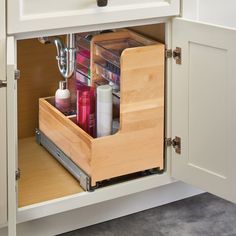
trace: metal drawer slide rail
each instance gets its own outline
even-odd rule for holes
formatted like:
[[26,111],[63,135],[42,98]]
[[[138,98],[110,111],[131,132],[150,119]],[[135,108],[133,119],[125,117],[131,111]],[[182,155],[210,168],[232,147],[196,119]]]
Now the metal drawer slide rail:
[[77,179],[79,181],[82,188],[87,191],[92,191],[93,189],[91,186],[91,178],[77,165],[62,151],[42,132],[40,130],[36,129],[36,138],[37,142],[41,145],[57,160]]

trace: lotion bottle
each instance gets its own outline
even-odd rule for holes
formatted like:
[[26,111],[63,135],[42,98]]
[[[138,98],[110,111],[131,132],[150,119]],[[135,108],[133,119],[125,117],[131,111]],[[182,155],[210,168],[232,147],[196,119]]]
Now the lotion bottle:
[[97,137],[107,136],[112,134],[112,124],[113,114],[112,110],[113,104],[112,99],[112,87],[108,85],[102,85],[97,87],[97,117],[96,115],[97,123]]
[[65,81],[60,81],[59,84],[59,90],[58,88],[55,94],[55,107],[59,110],[66,115],[69,115],[70,111],[70,92],[67,88],[67,82]]

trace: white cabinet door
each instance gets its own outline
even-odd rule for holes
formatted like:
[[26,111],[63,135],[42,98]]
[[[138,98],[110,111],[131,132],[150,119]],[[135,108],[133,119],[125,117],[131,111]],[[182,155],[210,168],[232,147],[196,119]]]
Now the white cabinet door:
[[8,236],[16,236],[16,222],[17,200],[17,186],[16,181],[17,159],[17,127],[17,82],[15,79],[15,67],[16,63],[15,50],[15,41],[13,37],[9,37],[7,40],[7,145],[8,167]]
[[[6,89],[7,88],[4,87],[0,88],[0,226],[7,223],[7,172],[6,139]],[[6,63],[5,56],[6,46],[5,39],[6,41],[5,20],[5,1],[0,1],[0,80],[5,82],[6,78]]]
[[[0,226],[6,224],[7,220],[7,169],[6,150],[6,100],[6,88],[0,88]],[[2,78],[2,74],[0,70],[0,78]]]
[[181,138],[181,154],[176,153],[173,148],[172,157],[172,176],[207,191],[222,197],[236,203],[236,92],[236,30],[193,22],[177,18],[173,20],[173,49],[179,46],[182,50],[182,65],[178,65],[173,59],[172,96],[173,111],[172,116],[172,133],[173,137],[177,136]]
[[70,27],[74,27],[109,23],[144,19],[174,15],[179,15],[180,0],[108,0],[108,3],[106,7],[97,7],[97,0],[43,0],[39,1],[25,0],[8,0],[8,33],[10,34],[22,32],[27,32],[52,29]]

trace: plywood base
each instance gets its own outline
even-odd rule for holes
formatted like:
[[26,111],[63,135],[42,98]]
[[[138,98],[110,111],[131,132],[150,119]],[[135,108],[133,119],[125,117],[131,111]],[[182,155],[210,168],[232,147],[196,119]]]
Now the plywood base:
[[21,171],[21,177],[18,183],[18,188],[19,192],[18,199],[18,203],[19,207],[21,207],[45,201],[54,199],[81,192],[83,192],[83,190],[80,186],[78,181],[47,152],[44,148],[37,144],[34,137],[19,140],[19,167]]

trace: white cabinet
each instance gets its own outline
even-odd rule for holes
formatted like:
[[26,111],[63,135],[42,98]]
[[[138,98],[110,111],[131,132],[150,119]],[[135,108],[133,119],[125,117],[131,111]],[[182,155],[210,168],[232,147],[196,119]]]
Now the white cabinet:
[[211,0],[199,0],[198,3],[198,17],[200,21],[212,23],[214,24],[227,26],[236,28],[235,13],[236,6],[236,2],[233,0],[226,0],[228,1],[220,0],[215,0],[213,4]]
[[8,0],[8,17],[7,26],[9,34],[52,29],[70,27],[76,27],[90,25],[95,25],[126,21],[145,19],[149,19],[158,17],[178,15],[179,13],[180,0],[150,0],[146,1],[140,0],[108,0],[108,3],[106,7],[97,7],[97,0],[69,0],[65,2],[64,0],[49,0],[35,1],[25,0],[21,1],[15,0]]
[[236,4],[235,0],[230,0],[226,1],[222,0],[215,0],[214,2],[211,0],[182,0],[182,16],[185,18],[212,24],[219,25],[236,28],[235,14]]
[[5,47],[6,46],[5,41],[6,37],[5,26],[5,12],[4,10],[5,6],[5,2],[1,0],[0,5],[0,29],[1,27],[0,33],[0,225],[5,224],[6,224],[7,220],[7,176],[6,143],[6,91],[6,87],[4,87],[1,83],[5,82],[6,78],[6,74]]
[[7,168],[8,188],[7,192],[8,194],[8,235],[16,235],[16,223],[17,201],[17,177],[16,173],[18,164],[18,160],[17,156],[18,152],[17,147],[18,132],[17,121],[17,89],[16,70],[15,65],[16,67],[15,46],[15,41],[13,37],[8,37],[6,42],[7,46],[6,48],[7,52],[7,57],[6,55],[7,63],[7,97],[6,95],[7,101],[7,132],[7,156],[8,170]]
[[[171,147],[167,147],[167,170],[164,174],[151,176],[97,190],[91,193],[85,192],[21,208],[18,212],[18,222],[24,222],[88,206],[123,197],[152,189],[162,185],[167,185],[173,182],[173,177],[229,200],[236,202],[236,192],[234,188],[236,177],[234,169],[236,164],[234,142],[236,111],[234,106],[236,86],[234,61],[236,34],[236,30],[218,27],[177,18],[169,22],[167,16],[178,14],[179,10],[179,1],[150,1],[143,3],[139,0],[129,1],[108,1],[108,6],[104,8],[98,8],[95,1],[70,1],[65,5],[60,1],[47,1],[47,5],[40,2],[8,0],[8,32],[12,34],[21,34],[21,39],[25,33],[33,31],[48,30],[46,34],[53,34],[54,29],[69,27],[84,26],[83,30],[89,30],[91,25],[97,25],[104,28],[104,24],[122,21],[129,26],[129,20],[140,20],[140,25],[145,24],[145,19],[165,16],[162,22],[165,24],[167,48],[181,48],[181,63],[177,64],[174,58],[167,59],[167,109],[166,136],[173,139],[179,136],[181,144],[179,154]],[[17,119],[15,119],[17,112],[17,87],[14,77],[15,64],[14,39],[9,37],[8,44],[8,63],[7,110],[9,127],[8,134],[9,184],[8,188],[9,198],[9,235],[14,236],[16,232],[16,213],[15,172],[17,165]],[[188,5],[193,7],[195,3],[193,1]],[[4,89],[0,96],[4,96]]]

